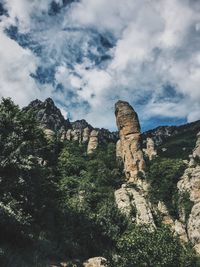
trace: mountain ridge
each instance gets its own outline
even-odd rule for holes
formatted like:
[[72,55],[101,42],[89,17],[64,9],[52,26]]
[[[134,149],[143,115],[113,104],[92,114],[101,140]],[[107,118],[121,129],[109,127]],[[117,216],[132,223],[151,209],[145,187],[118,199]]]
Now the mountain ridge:
[[[23,108],[24,111],[32,110],[35,114],[37,119],[42,126],[42,127],[50,129],[55,132],[59,132],[66,131],[70,129],[77,131],[82,131],[86,128],[89,128],[91,130],[97,130],[100,134],[99,133],[100,138],[100,142],[104,143],[108,141],[116,142],[118,138],[118,131],[111,131],[107,129],[94,127],[88,123],[85,119],[81,119],[74,121],[70,121],[69,119],[65,119],[61,112],[57,107],[54,102],[51,98],[47,98],[43,103],[42,101],[37,99],[32,101],[29,105]],[[156,147],[161,146],[166,143],[168,139],[183,133],[190,131],[194,131],[195,137],[200,128],[200,120],[198,120],[193,122],[180,125],[167,126],[159,126],[155,128],[146,131],[142,133],[142,138],[145,145],[146,141],[149,136],[154,140]]]

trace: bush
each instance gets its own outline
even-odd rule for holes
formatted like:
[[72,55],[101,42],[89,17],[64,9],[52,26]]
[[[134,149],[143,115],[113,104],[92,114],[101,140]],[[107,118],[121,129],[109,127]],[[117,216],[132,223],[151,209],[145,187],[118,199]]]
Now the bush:
[[197,260],[196,256],[193,251],[189,248],[186,249],[182,247],[179,240],[173,236],[172,232],[166,227],[155,230],[150,232],[147,228],[135,226],[130,230],[124,233],[117,243],[117,247],[116,254],[111,261],[111,266],[126,267],[141,267],[145,266],[150,267],[187,267],[197,267]]
[[177,183],[180,177],[182,176],[185,169],[185,165],[182,160],[178,160],[166,159],[158,158],[151,163],[147,176],[147,180],[149,181],[151,186],[150,189],[150,197],[152,202],[157,203],[159,200],[164,202],[166,205],[168,209],[171,214],[172,215],[176,217],[177,215],[176,205],[175,200],[177,192]]

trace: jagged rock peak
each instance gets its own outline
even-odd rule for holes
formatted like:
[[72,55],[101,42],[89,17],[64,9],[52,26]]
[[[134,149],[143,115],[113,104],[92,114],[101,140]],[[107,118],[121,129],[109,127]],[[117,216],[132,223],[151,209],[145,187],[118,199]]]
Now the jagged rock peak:
[[[141,140],[140,125],[137,113],[134,110],[131,105],[127,102],[119,100],[115,105],[115,109],[116,121],[118,127],[120,140],[120,145],[118,141],[117,148],[117,153],[122,157],[124,165],[124,169],[126,177],[129,182],[138,183],[140,179],[139,175],[145,171],[145,163],[142,149],[141,144]],[[121,152],[118,150],[121,149]]]
[[73,122],[71,122],[72,128],[75,129],[84,130],[86,128],[93,129],[93,128],[86,120],[82,119],[83,120],[77,120]]
[[56,132],[65,130],[72,127],[69,121],[70,120],[65,120],[61,112],[56,106],[54,102],[51,98],[48,98],[43,102],[37,99],[33,101],[26,107],[22,110],[26,111],[30,110],[33,111],[36,116],[36,118],[39,122],[43,128],[52,130],[52,131]]

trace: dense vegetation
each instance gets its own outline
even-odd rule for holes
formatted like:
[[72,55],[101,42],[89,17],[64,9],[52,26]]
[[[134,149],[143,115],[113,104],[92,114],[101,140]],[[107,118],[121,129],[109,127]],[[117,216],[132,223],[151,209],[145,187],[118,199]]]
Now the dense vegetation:
[[184,129],[183,125],[182,127],[182,131],[181,131],[173,136],[168,136],[161,146],[159,146],[158,152],[159,156],[167,158],[172,158],[176,159],[179,158],[183,159],[187,159],[189,154],[191,154],[196,142],[196,136],[199,131],[199,124],[194,125],[189,128]]
[[177,215],[177,201],[178,197],[177,188],[177,183],[179,179],[183,174],[185,167],[185,166],[182,160],[178,159],[162,158],[156,158],[151,164],[148,172],[147,179],[150,183],[151,184],[150,193],[151,202],[156,203],[160,201],[164,202],[172,216],[176,217]]
[[[78,266],[87,258],[95,256],[105,256],[109,261],[110,266],[126,267],[143,266],[164,266],[168,267],[175,266],[198,266],[194,252],[189,248],[183,247],[167,228],[160,225],[156,231],[150,232],[145,228],[137,227],[127,218],[123,216],[117,208],[114,201],[114,190],[120,187],[123,182],[123,173],[121,168],[115,161],[115,145],[111,143],[99,148],[92,156],[87,156],[85,146],[77,143],[67,142],[61,143],[58,139],[47,140],[31,112],[23,112],[9,99],[3,99],[0,105],[0,214],[0,266],[7,267],[42,267],[49,266],[50,262],[55,262],[61,260],[74,261],[75,258]],[[173,185],[172,176],[175,182],[182,169],[182,165],[178,162],[166,161],[163,165],[150,167],[150,179],[153,185],[160,186],[155,180],[159,178],[165,167],[166,186],[173,191]],[[168,201],[165,188],[161,187],[161,192],[151,194],[156,198]]]

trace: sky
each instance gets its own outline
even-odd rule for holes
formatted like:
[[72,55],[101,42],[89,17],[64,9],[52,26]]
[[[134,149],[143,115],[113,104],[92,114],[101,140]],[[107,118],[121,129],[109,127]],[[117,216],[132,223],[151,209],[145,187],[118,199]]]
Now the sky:
[[116,129],[114,114],[114,103],[119,99],[128,101],[138,113],[143,131],[161,125],[173,125],[200,120],[200,0],[81,0],[0,0],[0,97],[10,97],[21,107],[26,106],[31,101],[37,98],[43,100],[51,96],[65,117],[75,120],[85,118],[92,126],[108,128],[112,130]]

